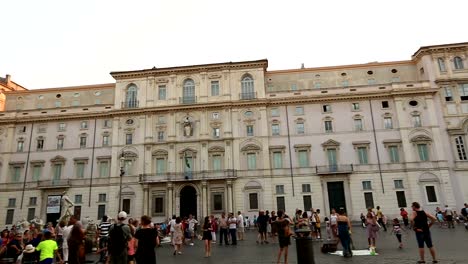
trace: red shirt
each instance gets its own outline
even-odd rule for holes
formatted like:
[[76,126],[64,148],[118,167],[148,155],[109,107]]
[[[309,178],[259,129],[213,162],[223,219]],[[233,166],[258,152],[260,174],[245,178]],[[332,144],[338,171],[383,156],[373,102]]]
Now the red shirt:
[[407,213],[404,209],[403,211],[401,211],[400,215],[404,218],[408,218],[408,211]]

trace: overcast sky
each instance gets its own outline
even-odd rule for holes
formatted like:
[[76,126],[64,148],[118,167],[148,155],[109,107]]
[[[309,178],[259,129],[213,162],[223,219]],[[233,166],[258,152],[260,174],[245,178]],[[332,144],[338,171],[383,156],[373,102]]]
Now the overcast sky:
[[2,1],[0,18],[1,36],[0,77],[10,73],[14,81],[30,89],[92,84],[114,82],[108,72],[150,68],[260,59],[267,58],[269,62],[269,70],[299,68],[302,62],[309,67],[364,63],[374,61],[407,60],[421,46],[468,41],[466,13],[468,1],[419,1],[397,0],[390,1],[338,0],[277,1],[245,0],[172,0],[156,1],[83,0],[77,1],[18,0],[14,1]]

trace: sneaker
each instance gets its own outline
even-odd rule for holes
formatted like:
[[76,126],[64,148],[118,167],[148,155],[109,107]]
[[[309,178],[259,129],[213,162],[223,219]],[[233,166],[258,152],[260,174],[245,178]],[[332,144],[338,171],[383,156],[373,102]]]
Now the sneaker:
[[190,246],[194,246],[194,243],[190,243]]
[[177,254],[182,255],[182,252],[178,251],[180,252],[177,252]]

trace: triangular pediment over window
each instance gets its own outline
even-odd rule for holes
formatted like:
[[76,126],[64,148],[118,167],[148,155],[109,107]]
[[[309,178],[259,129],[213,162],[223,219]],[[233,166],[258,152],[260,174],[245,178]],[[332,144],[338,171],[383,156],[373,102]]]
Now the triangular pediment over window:
[[330,139],[325,142],[321,144],[323,145],[321,146],[326,147],[336,147],[340,146],[340,143],[334,140]]

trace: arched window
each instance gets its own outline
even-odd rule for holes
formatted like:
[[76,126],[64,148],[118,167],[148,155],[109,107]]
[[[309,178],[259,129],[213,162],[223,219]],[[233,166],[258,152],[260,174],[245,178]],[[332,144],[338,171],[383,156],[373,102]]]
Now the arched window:
[[247,75],[243,77],[241,81],[241,99],[247,99],[245,100],[255,99],[254,82],[253,78],[249,75]]
[[457,57],[454,58],[454,65],[455,69],[462,69],[464,68],[463,64],[463,60],[461,58],[457,56]]
[[438,64],[440,72],[446,72],[445,62],[443,58],[438,58]]
[[183,84],[183,94],[182,103],[194,103],[196,102],[195,91],[195,84],[193,80],[191,79],[186,79]]
[[131,84],[127,89],[126,91],[125,106],[125,107],[130,108],[134,108],[138,107],[137,93],[137,89],[136,85]]

